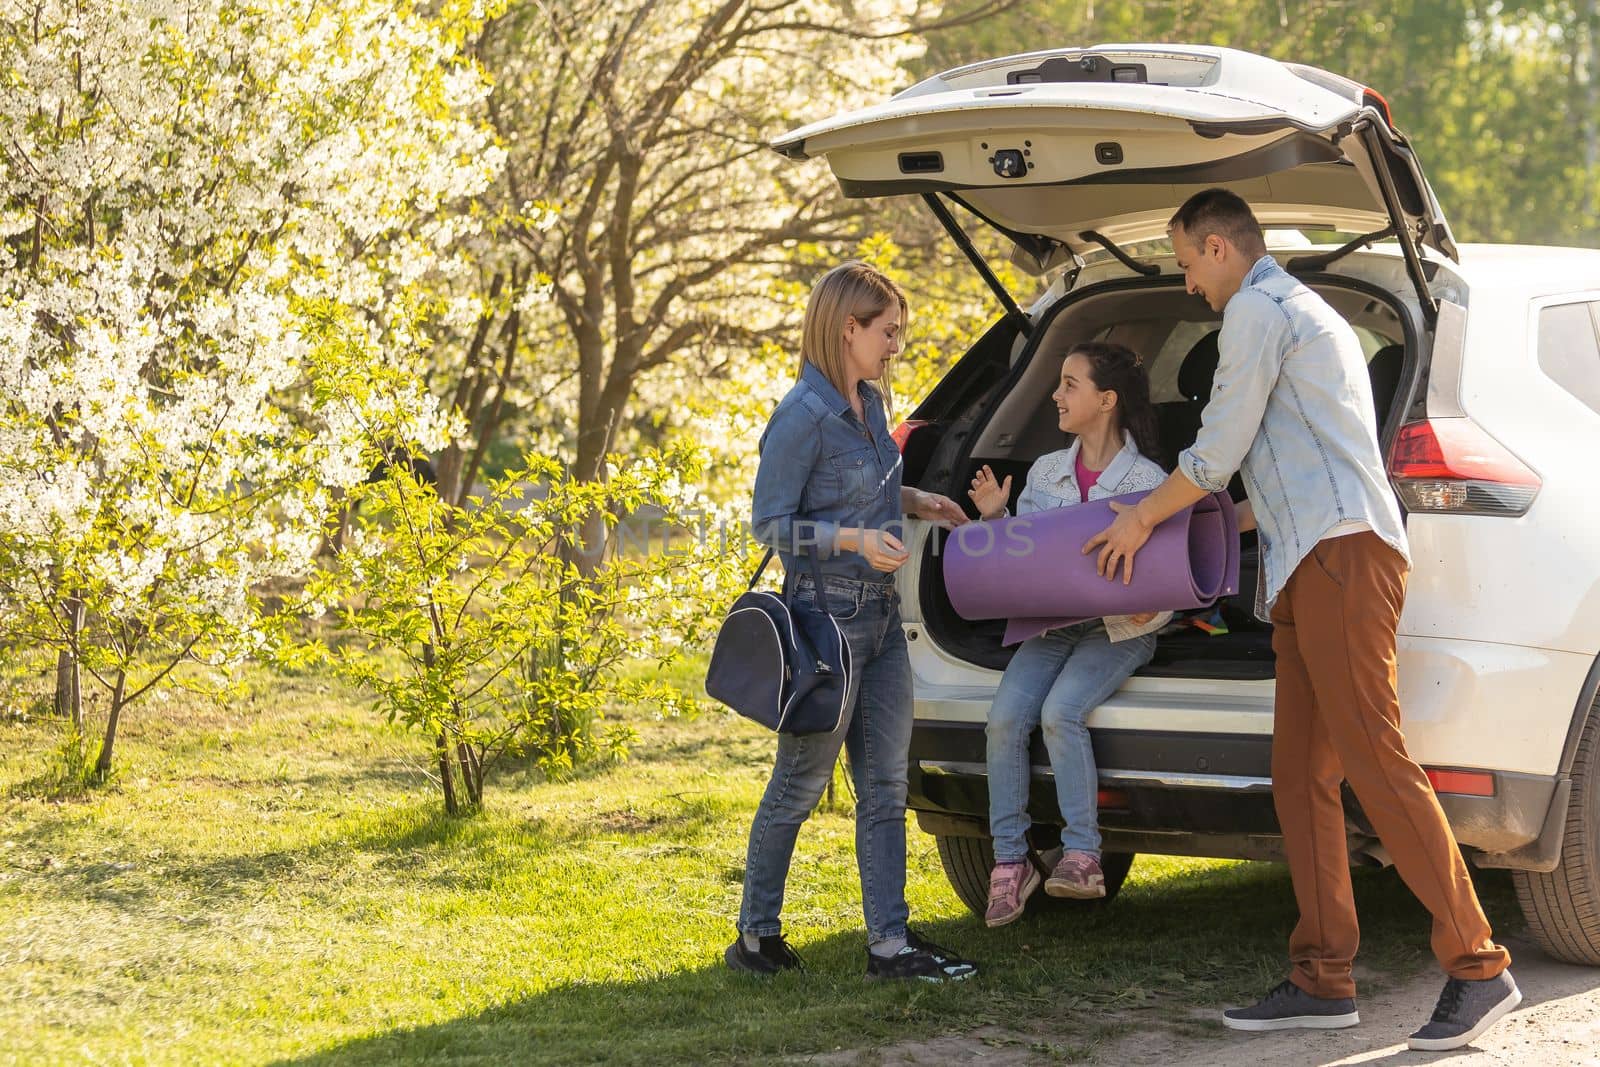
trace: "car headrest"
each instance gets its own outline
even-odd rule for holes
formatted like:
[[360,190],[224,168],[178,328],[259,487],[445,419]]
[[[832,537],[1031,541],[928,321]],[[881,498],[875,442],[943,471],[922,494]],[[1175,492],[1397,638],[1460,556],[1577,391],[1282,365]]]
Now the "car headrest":
[[1206,334],[1192,346],[1180,367],[1178,377],[1178,387],[1183,396],[1190,401],[1204,402],[1209,399],[1219,359],[1218,338],[1220,331],[1213,331]]
[[1404,345],[1392,344],[1379,349],[1368,363],[1367,367],[1374,403],[1376,420],[1380,431],[1385,422],[1399,384],[1404,361]]

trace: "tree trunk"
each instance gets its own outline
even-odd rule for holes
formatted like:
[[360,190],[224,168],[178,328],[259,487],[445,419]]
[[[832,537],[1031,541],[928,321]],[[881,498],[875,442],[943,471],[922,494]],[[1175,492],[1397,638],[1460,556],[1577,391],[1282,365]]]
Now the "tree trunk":
[[483,766],[472,746],[465,741],[458,741],[457,746],[457,757],[460,765],[464,787],[470,804],[475,808],[482,807],[483,785]]
[[480,474],[487,450],[497,434],[505,413],[504,399],[512,374],[521,334],[520,313],[513,311],[503,332],[503,359],[494,386],[493,398],[485,403],[480,399],[478,408],[473,415],[475,447],[461,469],[461,481],[454,498],[457,507],[464,507],[474,481]]
[[[607,397],[601,397],[600,411],[591,413],[589,418],[580,417],[577,459],[571,471],[572,477],[581,482],[601,482],[606,480],[606,457],[614,441],[621,404],[609,402]],[[594,574],[605,555],[609,538],[603,515],[592,511],[580,520],[578,546],[574,551],[563,546],[563,560],[575,564],[580,574],[587,578]]]
[[[78,662],[74,652],[69,649],[58,653],[55,706],[56,712],[70,720],[76,733],[81,736],[84,731],[82,712],[81,676]],[[71,637],[71,643],[74,648],[83,627],[85,610],[82,601],[76,597],[69,597],[63,605]]]
[[1584,178],[1583,212],[1592,237],[1596,226],[1600,226],[1600,204],[1596,204],[1600,185],[1600,108],[1600,4],[1595,0],[1586,0],[1582,7],[1584,56],[1584,104],[1583,108]]
[[[58,653],[55,705],[56,713],[69,719],[75,735],[81,738],[85,733],[82,708],[81,674],[78,661],[73,651],[67,649]],[[73,647],[75,647],[84,623],[84,606],[81,600],[74,597],[67,600],[63,606],[66,614]]]
[[[450,409],[464,418],[469,427],[475,427],[492,366],[484,361],[483,353],[494,320],[492,314],[486,311],[479,320],[467,350],[462,371],[449,405]],[[457,501],[469,492],[474,472],[464,467],[465,455],[459,441],[452,441],[435,461],[436,481],[435,487],[442,501]],[[505,274],[497,272],[491,282],[487,302],[492,306],[505,286]],[[513,271],[513,287],[517,281]]]
[[126,671],[118,670],[112,695],[106,730],[101,750],[95,765],[95,775],[98,780],[104,782],[109,776],[112,764],[114,745],[125,693]]
[[452,779],[452,763],[445,731],[441,728],[436,741],[436,747],[442,792],[447,815],[454,816],[459,814],[460,810]]
[[[439,770],[440,783],[447,815],[454,816],[460,814],[460,806],[454,785],[452,771],[452,761],[446,729],[441,725],[436,740],[436,753]],[[435,661],[435,645],[430,641],[421,646],[425,668],[431,669]]]

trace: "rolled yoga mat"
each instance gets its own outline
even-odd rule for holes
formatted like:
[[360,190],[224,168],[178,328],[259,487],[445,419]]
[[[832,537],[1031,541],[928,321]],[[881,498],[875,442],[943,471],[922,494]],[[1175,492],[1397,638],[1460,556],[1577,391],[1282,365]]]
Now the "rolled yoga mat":
[[1007,646],[1060,626],[1104,616],[1208,607],[1219,598],[1239,592],[1239,535],[1233,502],[1226,492],[1213,493],[1158,525],[1135,557],[1133,581],[1124,585],[1120,565],[1113,581],[1097,574],[1098,551],[1083,555],[1082,546],[1116,518],[1108,503],[1133,504],[1150,494],[1146,491],[988,522],[969,523],[953,529],[943,549],[945,586],[955,610],[966,619],[1009,619],[1003,642]]

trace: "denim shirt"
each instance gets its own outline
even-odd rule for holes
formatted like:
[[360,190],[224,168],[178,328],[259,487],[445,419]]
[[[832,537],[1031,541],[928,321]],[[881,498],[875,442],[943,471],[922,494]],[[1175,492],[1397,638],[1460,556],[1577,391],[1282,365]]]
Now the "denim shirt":
[[1362,350],[1353,329],[1327,302],[1282,269],[1270,255],[1257,260],[1224,310],[1217,371],[1195,444],[1178,457],[1178,469],[1201,490],[1221,491],[1238,469],[1256,515],[1262,565],[1256,597],[1256,615],[1264,620],[1296,567],[1325,536],[1365,525],[1409,561],[1409,549],[1400,513],[1381,458],[1370,385]]
[[839,527],[882,529],[901,535],[902,458],[889,430],[884,407],[876,388],[864,381],[857,385],[866,417],[865,426],[823,372],[808,360],[798,381],[777,405],[759,443],[760,460],[753,490],[752,525],[755,539],[776,549],[788,575],[809,574],[809,566],[795,563],[798,549],[816,554],[822,575],[881,583],[894,580],[878,571],[859,553],[832,550]]

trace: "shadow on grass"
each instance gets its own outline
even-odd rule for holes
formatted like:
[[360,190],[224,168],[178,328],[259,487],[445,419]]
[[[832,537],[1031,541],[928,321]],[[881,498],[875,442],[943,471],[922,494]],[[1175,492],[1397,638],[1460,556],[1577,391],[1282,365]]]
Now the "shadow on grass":
[[[221,851],[207,856],[151,855],[151,842],[96,821],[91,809],[66,809],[48,822],[27,823],[7,831],[9,864],[28,880],[32,891],[51,896],[93,900],[136,913],[179,888],[210,900],[253,895],[271,885],[316,872],[368,867],[404,879],[456,890],[486,886],[549,853],[600,836],[648,840],[690,840],[728,819],[727,803],[711,798],[685,794],[647,797],[625,807],[603,810],[583,819],[532,818],[507,826],[507,814],[493,810],[466,817],[448,817],[436,799],[412,802],[357,817],[317,821],[313,840],[293,847],[242,852],[233,840],[216,842]],[[469,855],[471,863],[429,863],[433,856]],[[92,840],[92,854],[83,846]]]
[[[150,841],[138,841],[93,821],[90,814],[20,827],[9,834],[18,858],[12,865],[31,878],[31,891],[56,897],[89,899],[135,913],[166,897],[175,886],[212,900],[253,893],[308,866],[348,865],[354,857],[373,856],[379,865],[401,870],[411,868],[420,850],[463,847],[460,838],[477,833],[492,834],[490,828],[478,829],[472,820],[447,817],[434,807],[414,804],[336,825],[332,831],[305,847],[226,853],[197,858],[149,853]],[[91,828],[98,856],[74,852]]]
[[[808,971],[763,982],[728,973],[720,963],[721,944],[704,947],[704,962],[689,969],[651,975],[652,959],[637,960],[640,979],[563,984],[465,1017],[367,1036],[281,1064],[309,1067],[432,1061],[459,1063],[690,1063],[810,1055],[998,1026],[1056,1058],[1083,1059],[1105,1037],[1131,1028],[1177,1023],[1204,1034],[1207,1020],[1191,1013],[1255,997],[1283,976],[1285,943],[1295,912],[1287,872],[1281,865],[1245,864],[1137,877],[1111,907],[1044,910],[1002,930],[988,931],[973,917],[916,923],[923,935],[982,962],[983,972],[970,982],[949,986],[868,983],[861,978],[865,955],[859,930],[811,940],[791,929]],[[1361,964],[1370,988],[1408,977],[1428,963],[1428,917],[1391,870],[1354,873],[1364,936]],[[1491,915],[1506,916],[1515,910],[1508,885],[1493,877],[1483,887]],[[619,940],[616,952],[626,958],[631,946]]]

